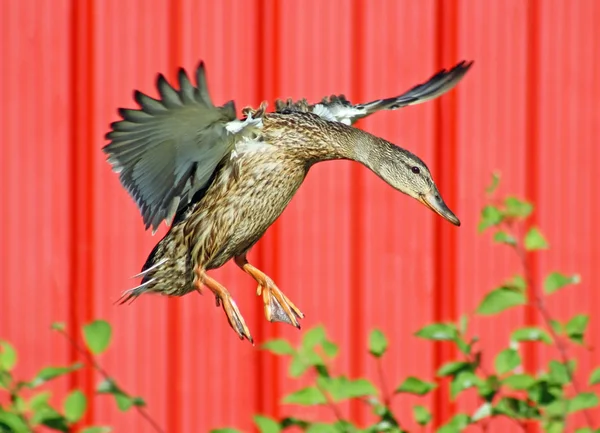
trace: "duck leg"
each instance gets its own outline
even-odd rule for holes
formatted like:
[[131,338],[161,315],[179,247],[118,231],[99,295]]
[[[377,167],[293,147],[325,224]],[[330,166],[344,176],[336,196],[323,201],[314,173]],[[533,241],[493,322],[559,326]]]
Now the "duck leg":
[[247,338],[253,344],[253,339],[247,326],[235,302],[226,288],[209,276],[202,270],[196,269],[197,278],[195,283],[195,287],[198,292],[202,293],[202,285],[204,285],[212,291],[216,298],[217,307],[221,304],[226,315],[230,325],[241,339]]
[[264,304],[265,315],[268,321],[275,322],[283,322],[294,326],[300,329],[300,325],[298,319],[304,318],[304,314],[285,296],[275,284],[272,279],[248,262],[245,254],[240,256],[235,257],[235,263],[243,270],[255,279],[258,284],[257,295],[262,295]]

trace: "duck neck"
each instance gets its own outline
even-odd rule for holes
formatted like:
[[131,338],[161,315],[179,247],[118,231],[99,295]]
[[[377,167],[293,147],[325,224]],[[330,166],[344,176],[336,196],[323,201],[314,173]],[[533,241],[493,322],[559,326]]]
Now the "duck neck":
[[398,160],[396,156],[401,149],[389,142],[364,131],[357,129],[348,127],[343,140],[340,140],[336,159],[349,159],[360,163],[368,168],[380,177],[386,180],[386,173],[389,172],[390,166],[393,162]]

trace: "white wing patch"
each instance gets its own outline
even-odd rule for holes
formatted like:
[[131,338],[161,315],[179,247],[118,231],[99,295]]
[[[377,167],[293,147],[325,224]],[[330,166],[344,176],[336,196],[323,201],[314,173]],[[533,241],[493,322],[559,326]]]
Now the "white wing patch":
[[326,120],[339,122],[347,125],[351,125],[354,119],[361,116],[363,116],[367,113],[366,108],[342,104],[338,102],[335,102],[327,105],[320,103],[315,105],[312,112],[317,115]]
[[225,129],[231,134],[236,134],[240,132],[244,129],[248,127],[253,128],[262,128],[263,124],[262,117],[254,119],[250,113],[245,120],[236,119],[227,123]]
[[333,114],[329,109],[329,108],[322,104],[316,104],[311,112],[326,120],[334,122],[338,121]]

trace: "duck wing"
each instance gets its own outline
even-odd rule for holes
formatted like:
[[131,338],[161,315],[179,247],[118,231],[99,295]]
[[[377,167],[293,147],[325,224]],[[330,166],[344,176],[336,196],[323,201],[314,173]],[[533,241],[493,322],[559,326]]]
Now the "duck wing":
[[179,90],[170,85],[162,74],[158,75],[156,84],[160,97],[155,99],[139,91],[134,91],[134,98],[140,109],[119,109],[121,120],[113,122],[105,138],[111,142],[103,148],[114,171],[119,173],[120,182],[135,201],[142,215],[147,230],[151,226],[154,233],[164,219],[169,225],[177,211],[188,205],[195,193],[206,186],[220,161],[233,150],[237,136],[243,135],[247,127],[257,123],[251,118],[241,121],[237,119],[233,100],[220,107],[212,103],[208,90],[204,64],[202,61],[196,69],[196,86],[192,84],[184,69],[180,69],[178,74]]
[[363,118],[382,110],[394,110],[411,105],[422,103],[438,97],[452,89],[457,85],[472,66],[473,62],[462,61],[448,70],[444,69],[438,72],[423,83],[414,86],[405,92],[398,96],[382,99],[360,104],[353,104],[342,95],[334,95],[325,98],[318,104],[308,105],[305,100],[294,102],[289,100],[285,103],[279,100],[276,104],[276,109],[281,112],[285,110],[310,111],[329,121],[336,121],[350,125]]

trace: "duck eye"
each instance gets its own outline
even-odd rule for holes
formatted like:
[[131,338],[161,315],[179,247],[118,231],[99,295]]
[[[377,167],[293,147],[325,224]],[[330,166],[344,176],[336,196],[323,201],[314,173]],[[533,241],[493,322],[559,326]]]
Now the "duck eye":
[[420,171],[419,167],[413,166],[411,169],[413,173],[418,174],[420,173]]

